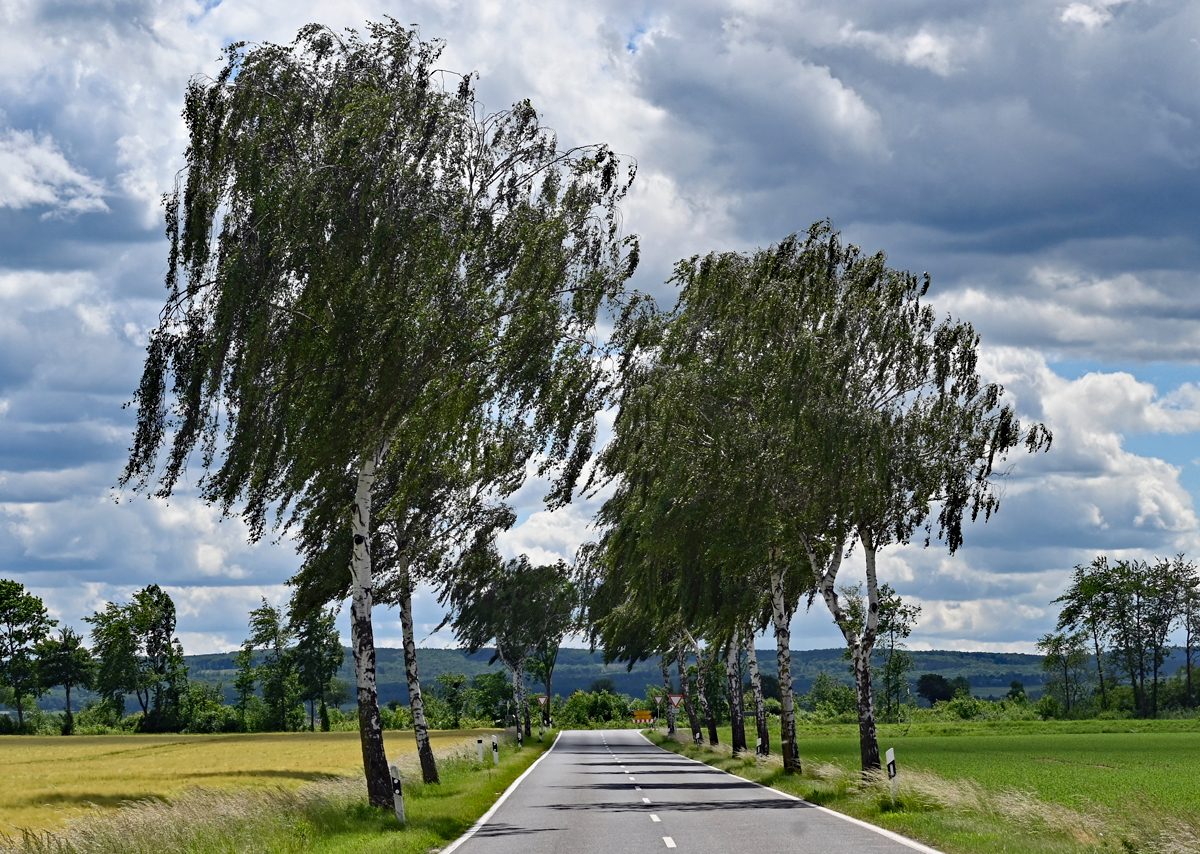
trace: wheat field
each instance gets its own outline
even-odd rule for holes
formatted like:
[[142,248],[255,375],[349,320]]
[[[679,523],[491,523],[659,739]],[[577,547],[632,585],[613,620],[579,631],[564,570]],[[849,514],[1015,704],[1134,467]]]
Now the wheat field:
[[[298,788],[305,783],[361,773],[361,748],[358,732],[280,733],[210,735],[45,736],[0,736],[0,834],[12,834],[24,829],[53,829],[92,806],[115,807],[126,801],[169,798],[189,788],[235,789]],[[385,731],[388,758],[402,760],[415,753],[415,741],[411,731]],[[480,736],[484,731],[459,730],[431,733],[435,748],[444,748]]]

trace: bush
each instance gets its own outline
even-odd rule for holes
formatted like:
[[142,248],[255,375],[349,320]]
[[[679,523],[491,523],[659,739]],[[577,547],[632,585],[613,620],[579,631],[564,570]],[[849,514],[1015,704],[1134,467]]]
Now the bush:
[[606,691],[591,693],[576,691],[566,701],[556,720],[559,725],[565,728],[576,727],[585,727],[596,724],[616,722],[629,722],[632,716],[628,698],[619,694],[611,694]]
[[825,672],[821,670],[809,692],[799,698],[799,703],[802,708],[820,718],[832,718],[847,715],[856,715],[857,697],[854,688],[836,680]]
[[1034,706],[1035,711],[1044,719],[1048,719],[1061,717],[1062,713],[1062,708],[1057,698],[1050,694],[1044,694],[1037,702]]

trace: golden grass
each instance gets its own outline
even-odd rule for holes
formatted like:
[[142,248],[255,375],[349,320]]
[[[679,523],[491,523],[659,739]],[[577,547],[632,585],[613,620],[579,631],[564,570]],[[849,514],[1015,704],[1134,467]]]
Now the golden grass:
[[[215,735],[153,735],[46,737],[0,736],[0,834],[9,835],[24,829],[54,829],[93,806],[114,808],[126,801],[169,798],[195,786],[210,789],[298,789],[302,784],[361,773],[361,746],[358,732],[278,733]],[[411,731],[387,731],[384,739],[389,758],[400,760],[403,765],[415,764],[415,741]],[[474,739],[479,732],[461,730],[430,733],[436,749],[444,750]]]

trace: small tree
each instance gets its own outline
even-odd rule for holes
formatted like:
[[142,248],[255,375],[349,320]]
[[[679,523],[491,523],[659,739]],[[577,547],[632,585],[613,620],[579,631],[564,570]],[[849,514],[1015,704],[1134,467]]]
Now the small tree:
[[920,676],[917,681],[917,695],[925,699],[932,705],[938,702],[946,702],[953,698],[955,693],[950,681],[940,674],[928,673]]
[[263,700],[271,726],[285,732],[291,729],[295,709],[302,693],[294,644],[295,636],[281,608],[271,606],[264,597],[261,606],[250,613],[250,636],[246,641],[246,647],[266,650],[263,659],[256,669],[256,675],[262,687]]
[[254,661],[254,648],[247,640],[233,659],[236,669],[234,687],[236,698],[236,707],[238,711],[242,732],[249,732],[248,714],[255,691],[257,679]]
[[904,640],[909,637],[921,612],[921,606],[905,604],[899,595],[887,584],[882,584],[879,591],[879,635],[882,640],[882,649],[876,652],[883,659],[879,676],[885,719],[893,722],[899,720],[899,707],[910,697],[908,674],[914,666],[914,661],[905,648]]
[[123,710],[125,694],[136,695],[143,715],[141,727],[145,731],[166,731],[177,728],[180,704],[186,689],[187,672],[182,648],[174,634],[176,626],[176,610],[170,596],[157,585],[153,584],[137,592],[128,604],[107,603],[103,609],[84,619],[90,624],[95,656],[99,662],[95,685],[96,690]]
[[552,637],[560,637],[561,613],[556,610],[562,600],[563,588],[558,582],[568,572],[564,562],[534,567],[525,555],[506,561],[502,561],[491,540],[479,542],[463,561],[457,578],[445,588],[441,600],[447,607],[447,615],[442,625],[451,624],[458,639],[471,652],[475,652],[494,640],[497,649],[492,661],[499,659],[513,676],[513,701],[519,726],[523,725],[526,736],[532,735],[525,687],[524,671],[531,652]]
[[317,717],[316,707],[319,702],[322,709],[322,721],[328,717],[324,709],[326,691],[330,681],[338,671],[345,657],[345,653],[336,625],[336,613],[331,609],[327,611],[312,611],[292,628],[297,639],[294,654],[300,686],[300,698],[309,703],[310,719],[310,731],[314,731]]
[[46,687],[63,686],[66,697],[66,708],[63,730],[65,736],[73,733],[73,716],[71,702],[71,690],[76,687],[91,690],[96,672],[96,663],[88,649],[83,645],[81,636],[69,627],[61,627],[59,637],[47,637],[37,644],[36,651],[41,682]]
[[438,696],[446,705],[450,711],[452,718],[452,727],[458,730],[464,712],[470,697],[470,690],[467,686],[467,676],[461,673],[446,672],[439,675],[435,678]]
[[1038,639],[1037,648],[1044,654],[1042,669],[1055,675],[1049,686],[1050,690],[1057,693],[1063,704],[1063,712],[1069,715],[1073,705],[1077,708],[1085,693],[1087,665],[1087,654],[1086,645],[1089,639],[1085,632],[1069,633],[1049,633]]
[[38,643],[44,639],[56,622],[50,618],[41,598],[25,591],[24,585],[12,580],[0,579],[0,683],[9,687],[13,692],[18,718],[18,728],[24,730],[24,698],[40,696],[44,689],[39,678],[35,649]]

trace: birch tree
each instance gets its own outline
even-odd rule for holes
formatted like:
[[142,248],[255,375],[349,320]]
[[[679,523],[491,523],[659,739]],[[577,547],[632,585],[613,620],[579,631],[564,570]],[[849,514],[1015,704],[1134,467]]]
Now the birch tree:
[[183,111],[190,138],[183,180],[166,198],[169,255],[166,305],[148,346],[144,375],[135,396],[139,421],[122,483],[167,498],[199,448],[200,495],[227,513],[241,512],[253,538],[300,521],[301,501],[332,481],[354,483],[344,504],[352,636],[364,765],[371,804],[387,807],[393,801],[378,711],[372,622],[375,588],[371,551],[376,481],[395,444],[411,436],[456,435],[466,413],[484,407],[524,429],[526,458],[543,450],[542,473],[559,473],[550,502],[565,502],[591,448],[594,414],[603,396],[594,333],[597,316],[636,266],[636,243],[620,236],[616,206],[632,178],[632,166],[601,145],[562,151],[528,102],[488,115],[475,100],[472,76],[459,77],[451,90],[436,65],[441,43],[421,41],[416,32],[389,21],[368,26],[366,36],[310,25],[289,46],[231,44],[218,77],[192,79]]

